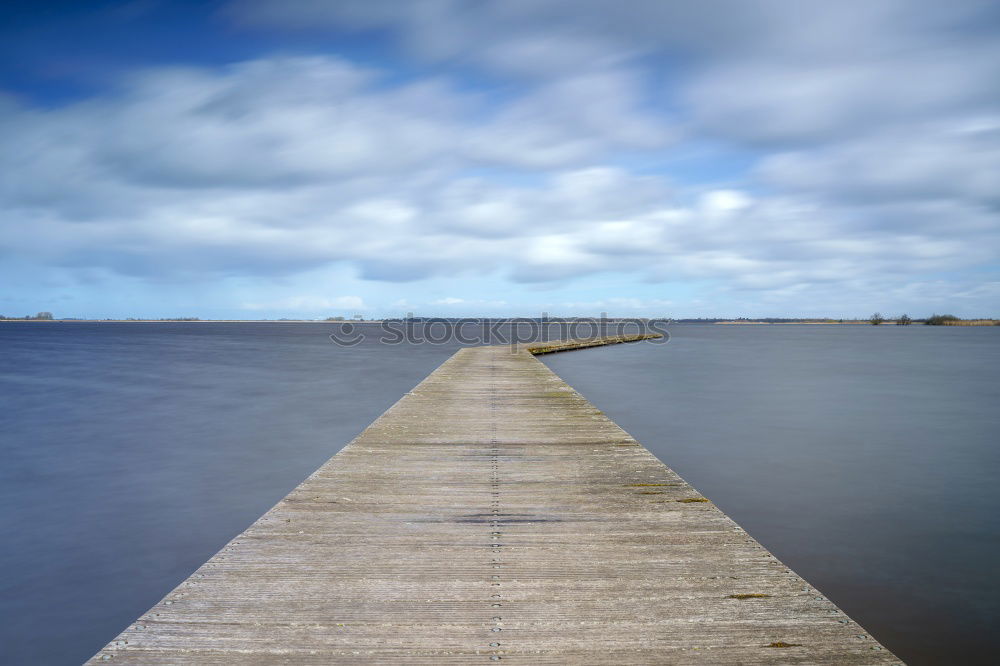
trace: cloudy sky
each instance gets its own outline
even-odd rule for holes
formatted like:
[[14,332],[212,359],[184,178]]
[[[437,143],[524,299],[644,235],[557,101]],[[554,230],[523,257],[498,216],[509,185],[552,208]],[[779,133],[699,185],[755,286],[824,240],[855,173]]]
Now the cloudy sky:
[[658,0],[246,0],[235,2],[35,2],[3,2],[0,24],[0,315],[50,310],[61,316],[324,317],[330,315],[493,315],[582,314],[702,316],[866,316],[872,312],[1000,317],[1000,3],[974,0],[716,0],[697,2]]

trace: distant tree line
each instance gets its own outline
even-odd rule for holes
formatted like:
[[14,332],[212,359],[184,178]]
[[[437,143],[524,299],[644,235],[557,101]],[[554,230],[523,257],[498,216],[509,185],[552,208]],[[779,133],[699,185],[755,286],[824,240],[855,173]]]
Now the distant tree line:
[[932,316],[926,319],[924,323],[927,325],[934,325],[936,326],[945,325],[949,322],[953,322],[960,321],[960,318],[956,316],[948,314],[939,315],[934,313]]
[[[887,321],[887,320],[881,313],[877,312],[869,317],[869,322],[873,325],[877,326]],[[913,321],[907,314],[903,314],[896,319],[895,324],[899,326],[904,326],[911,325]]]
[[[1000,320],[992,319],[962,319],[954,315],[948,314],[939,315],[935,314],[923,320],[914,320],[905,313],[895,320],[896,325],[905,326],[910,325],[916,321],[922,321],[925,325],[940,326],[979,326],[1000,325]],[[881,313],[877,312],[870,316],[868,320],[871,324],[876,326],[888,321]]]
[[0,314],[0,320],[54,320],[52,312],[42,311],[33,316],[29,315],[25,315],[22,317],[8,317]]

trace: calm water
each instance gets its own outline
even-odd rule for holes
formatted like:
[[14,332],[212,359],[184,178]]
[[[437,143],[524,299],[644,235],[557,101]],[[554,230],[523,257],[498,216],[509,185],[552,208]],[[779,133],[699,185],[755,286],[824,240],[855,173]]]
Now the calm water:
[[[549,365],[910,663],[990,663],[1000,645],[990,634],[1000,623],[998,553],[998,462],[1000,328],[675,326],[670,344],[621,346],[544,357]],[[3,663],[72,664],[82,662],[259,516],[454,351],[458,345],[385,345],[372,338],[351,349],[330,344],[327,324],[0,324],[0,635]]]

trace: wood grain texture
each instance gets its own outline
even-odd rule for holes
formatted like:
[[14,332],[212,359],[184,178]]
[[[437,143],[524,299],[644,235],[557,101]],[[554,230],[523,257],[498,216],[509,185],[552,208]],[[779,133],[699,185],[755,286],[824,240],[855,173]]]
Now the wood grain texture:
[[163,664],[461,664],[497,661],[531,664],[870,664],[901,663],[833,604],[764,549],[732,521],[523,348],[479,347],[460,350],[287,496],[97,654],[90,663]]

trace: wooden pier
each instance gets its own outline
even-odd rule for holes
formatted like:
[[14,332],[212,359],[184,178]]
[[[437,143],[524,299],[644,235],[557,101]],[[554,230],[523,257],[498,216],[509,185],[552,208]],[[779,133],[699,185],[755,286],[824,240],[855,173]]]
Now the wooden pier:
[[808,583],[787,568],[718,509],[535,358],[531,354],[585,346],[573,341],[519,347],[473,347],[458,351],[360,435],[97,654],[90,663],[163,664],[471,664],[498,661],[529,664],[896,664],[900,661]]

